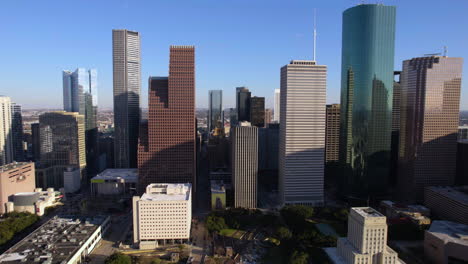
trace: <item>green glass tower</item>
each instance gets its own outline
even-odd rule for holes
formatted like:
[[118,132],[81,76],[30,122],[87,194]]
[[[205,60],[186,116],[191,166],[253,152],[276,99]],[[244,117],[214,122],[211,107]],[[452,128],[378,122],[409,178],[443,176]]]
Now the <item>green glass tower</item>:
[[340,161],[343,167],[342,178],[342,194],[348,197],[366,198],[383,196],[388,190],[388,181],[390,169],[391,130],[392,120],[392,100],[393,86],[395,27],[396,7],[379,4],[361,4],[343,11],[342,50],[341,118],[340,123]]

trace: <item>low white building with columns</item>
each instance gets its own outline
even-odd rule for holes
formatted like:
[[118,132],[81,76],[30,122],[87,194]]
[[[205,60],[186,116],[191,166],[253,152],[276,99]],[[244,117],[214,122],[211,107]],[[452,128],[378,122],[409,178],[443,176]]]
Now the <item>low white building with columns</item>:
[[139,246],[140,249],[152,249],[157,248],[160,244],[175,243],[182,243],[188,241],[190,237],[192,214],[192,185],[189,183],[172,184],[168,183],[154,183],[146,186],[146,191],[141,197],[137,196],[133,196],[133,228],[134,244]]
[[385,216],[371,207],[357,207],[351,208],[348,220],[348,236],[339,238],[337,242],[337,248],[325,248],[325,250],[335,264],[399,264],[404,262],[399,259],[397,252],[387,246],[387,225]]

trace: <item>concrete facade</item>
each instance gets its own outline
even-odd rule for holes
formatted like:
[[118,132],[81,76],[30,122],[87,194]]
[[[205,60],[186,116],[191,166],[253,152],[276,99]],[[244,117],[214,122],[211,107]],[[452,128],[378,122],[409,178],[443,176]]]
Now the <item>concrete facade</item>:
[[11,101],[9,97],[4,96],[0,96],[0,166],[11,163],[13,160],[14,155],[13,148],[13,141],[12,124]]
[[429,208],[433,214],[443,219],[458,222],[463,224],[468,225],[468,186],[463,187],[426,187],[424,195],[424,202],[425,206]]
[[425,231],[424,244],[424,250],[426,258],[432,263],[438,264],[459,263],[468,263],[468,225],[465,225],[448,221],[434,221],[431,226],[430,229]]

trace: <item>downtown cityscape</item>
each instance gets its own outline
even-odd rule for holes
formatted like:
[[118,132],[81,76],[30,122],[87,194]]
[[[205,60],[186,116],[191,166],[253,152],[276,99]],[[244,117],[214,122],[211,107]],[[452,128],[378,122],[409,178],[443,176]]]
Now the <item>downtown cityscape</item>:
[[[6,74],[0,79],[0,263],[87,264],[232,264],[397,264],[412,263],[457,264],[468,263],[468,110],[468,102],[464,102],[464,56],[468,46],[467,20],[453,18],[443,10],[468,11],[468,2],[449,0],[439,14],[425,14],[442,20],[451,41],[460,42],[464,48],[451,48],[449,40],[432,38],[429,51],[421,26],[422,16],[411,17],[398,1],[351,1],[335,5],[316,2],[272,3],[267,12],[288,12],[302,20],[307,32],[301,33],[285,18],[274,26],[296,35],[293,41],[284,41],[282,45],[304,44],[306,55],[298,48],[271,51],[283,55],[281,64],[262,56],[260,51],[253,50],[236,60],[218,54],[234,52],[236,44],[213,36],[204,42],[192,40],[193,35],[208,35],[189,23],[194,13],[207,12],[220,20],[206,27],[231,33],[267,28],[264,14],[237,25],[206,7],[208,2],[235,17],[251,5],[256,12],[262,3],[213,3],[207,0],[192,3],[176,0],[170,3],[118,0],[111,9],[116,14],[98,14],[103,22],[121,16],[122,21],[137,20],[141,23],[95,24],[105,32],[103,47],[111,56],[103,69],[93,47],[101,45],[90,28],[88,37],[74,31],[67,52],[88,52],[90,56],[62,58],[59,46],[35,55],[43,60],[66,60],[66,64],[53,65],[53,75],[42,78],[22,75],[18,81],[46,82],[40,91],[12,86],[15,76]],[[339,16],[340,37],[322,43],[322,31],[330,27],[321,9]],[[50,17],[65,15],[44,1],[36,12],[50,10],[50,16],[28,22],[60,32]],[[151,15],[167,18],[161,30],[145,31],[153,18],[126,11],[135,10],[148,14],[146,4],[161,7]],[[206,73],[209,49],[214,52],[213,74],[199,78],[199,69]],[[254,46],[264,33],[242,32]],[[65,34],[44,35],[49,43],[63,41]],[[400,59],[399,49],[411,45],[413,54]],[[165,46],[153,45],[151,33],[170,44]],[[325,52],[340,64],[328,64],[320,61]],[[239,68],[220,74],[224,66],[240,62]],[[178,31],[182,24],[184,37],[173,40],[171,30]],[[32,28],[8,40],[14,42],[21,34],[41,35]],[[25,5],[18,3],[9,16],[16,17]],[[414,36],[410,40],[398,38],[400,30]],[[28,49],[23,43],[10,43],[9,48]],[[272,68],[275,82],[262,79]],[[69,16],[71,22],[83,7],[78,7]],[[268,88],[255,88],[262,82],[275,84]],[[243,75],[258,75],[250,84]],[[456,23],[462,23],[463,32],[454,29]],[[201,43],[214,42],[207,51]],[[90,13],[97,14],[101,7],[100,3]],[[146,54],[159,54],[149,59]],[[192,22],[199,25],[200,17]]]

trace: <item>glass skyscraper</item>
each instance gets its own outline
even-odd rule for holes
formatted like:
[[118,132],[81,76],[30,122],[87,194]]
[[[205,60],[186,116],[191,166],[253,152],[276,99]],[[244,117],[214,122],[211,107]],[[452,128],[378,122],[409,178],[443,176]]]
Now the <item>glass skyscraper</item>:
[[342,53],[341,119],[340,124],[340,160],[343,167],[342,179],[343,195],[363,198],[372,197],[383,194],[388,188],[388,181],[390,162],[392,111],[393,75],[394,67],[394,47],[396,7],[379,4],[362,4],[343,11]]
[[224,127],[223,113],[222,104],[222,90],[210,90],[209,93],[209,107],[208,128],[210,133],[213,130],[218,126],[221,128]]

